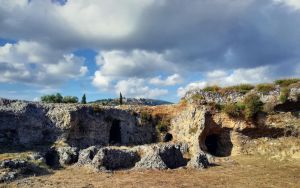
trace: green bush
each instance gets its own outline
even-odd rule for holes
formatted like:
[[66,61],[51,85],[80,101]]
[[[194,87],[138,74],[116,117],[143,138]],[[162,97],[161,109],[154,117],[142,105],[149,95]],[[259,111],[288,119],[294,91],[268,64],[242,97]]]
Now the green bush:
[[214,86],[208,86],[203,89],[203,91],[216,93],[220,91],[222,88],[216,85],[212,85]]
[[61,94],[59,93],[55,94],[49,95],[45,95],[41,97],[41,101],[47,103],[61,103],[63,102],[63,98]]
[[74,96],[64,96],[63,99],[63,103],[78,103],[78,98]]
[[290,90],[287,88],[285,87],[281,89],[280,94],[280,98],[279,99],[281,103],[285,103],[287,101],[289,94]]
[[299,82],[300,82],[300,79],[296,78],[292,78],[290,79],[283,79],[277,80],[276,79],[275,84],[282,86],[280,87],[287,87],[292,84]]
[[258,92],[267,93],[274,90],[275,89],[275,85],[273,84],[258,84],[257,86],[256,84],[256,89]]
[[260,110],[261,112],[263,108],[263,104],[260,100],[260,97],[258,95],[254,94],[249,94],[251,95],[246,96],[244,100],[245,109],[244,111],[245,117],[247,120],[251,120]]
[[229,104],[225,104],[223,108],[223,112],[224,112],[230,116],[233,117],[241,117],[243,113],[244,108],[245,108],[242,104],[232,103],[227,103]]

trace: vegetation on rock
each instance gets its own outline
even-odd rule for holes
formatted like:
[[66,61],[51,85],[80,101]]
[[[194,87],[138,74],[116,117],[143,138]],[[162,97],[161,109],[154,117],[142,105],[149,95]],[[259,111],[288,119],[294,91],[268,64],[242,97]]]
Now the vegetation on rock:
[[243,114],[243,110],[245,110],[245,105],[240,103],[227,103],[229,104],[225,104],[222,110],[227,114],[232,117],[241,117]]
[[274,90],[275,89],[275,85],[274,84],[270,84],[266,83],[267,84],[259,84],[255,86],[257,87],[255,87],[258,92],[267,93]]
[[300,79],[296,78],[292,78],[288,79],[283,79],[277,80],[276,79],[275,84],[282,86],[280,87],[286,87],[290,86],[290,85],[295,83],[300,82]]
[[279,99],[281,103],[285,103],[287,101],[290,90],[286,87],[285,87],[281,89],[280,94],[280,98]]
[[250,120],[260,111],[262,111],[263,107],[263,103],[261,101],[259,96],[255,94],[251,94],[247,96],[246,96],[244,100],[245,110],[245,112],[244,110],[246,120]]

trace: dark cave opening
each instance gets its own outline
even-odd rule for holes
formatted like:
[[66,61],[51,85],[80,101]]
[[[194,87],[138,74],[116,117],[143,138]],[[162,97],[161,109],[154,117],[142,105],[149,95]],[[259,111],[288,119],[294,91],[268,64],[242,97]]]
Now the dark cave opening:
[[121,144],[121,133],[120,120],[114,120],[113,119],[112,124],[110,131],[109,142],[111,144]]
[[213,134],[208,136],[207,136],[205,140],[205,144],[207,148],[207,152],[208,152],[213,155],[217,155],[218,147],[218,142],[219,138],[217,134]]
[[231,141],[230,135],[230,131],[225,129],[217,133],[213,133],[206,136],[205,141],[205,145],[207,149],[207,152],[214,156],[221,157],[226,157],[231,155],[231,153],[233,145]]

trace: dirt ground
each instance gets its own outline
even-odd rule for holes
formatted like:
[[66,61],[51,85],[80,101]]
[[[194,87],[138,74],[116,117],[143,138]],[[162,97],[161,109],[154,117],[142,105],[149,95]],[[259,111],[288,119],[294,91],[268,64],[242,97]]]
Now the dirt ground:
[[97,173],[85,168],[72,167],[54,172],[50,175],[32,177],[20,180],[17,180],[8,184],[0,185],[0,187],[38,187],[99,187],[157,187],[240,187],[285,187],[300,187],[300,161],[276,161],[262,158],[247,156],[241,157],[231,157],[228,161],[217,162],[217,165],[205,170],[198,170],[182,169],[158,171],[159,170],[143,171],[120,171],[112,173]]

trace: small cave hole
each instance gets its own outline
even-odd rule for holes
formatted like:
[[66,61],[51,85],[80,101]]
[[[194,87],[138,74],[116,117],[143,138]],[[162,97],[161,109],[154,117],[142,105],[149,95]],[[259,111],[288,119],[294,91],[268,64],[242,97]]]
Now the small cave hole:
[[217,133],[211,134],[206,136],[205,140],[205,144],[207,149],[207,152],[211,154],[212,155],[219,157],[226,157],[231,155],[231,153],[233,145],[230,138],[230,133],[227,131],[222,131],[221,133]]
[[46,152],[45,157],[45,161],[47,165],[53,168],[57,168],[59,165],[59,157],[58,152],[54,149],[50,149],[50,150]]
[[173,137],[171,133],[165,133],[167,134],[163,135],[163,142],[168,142],[172,141]]
[[121,144],[121,133],[120,120],[114,120],[113,119],[112,124],[110,131],[109,143],[112,144]]

